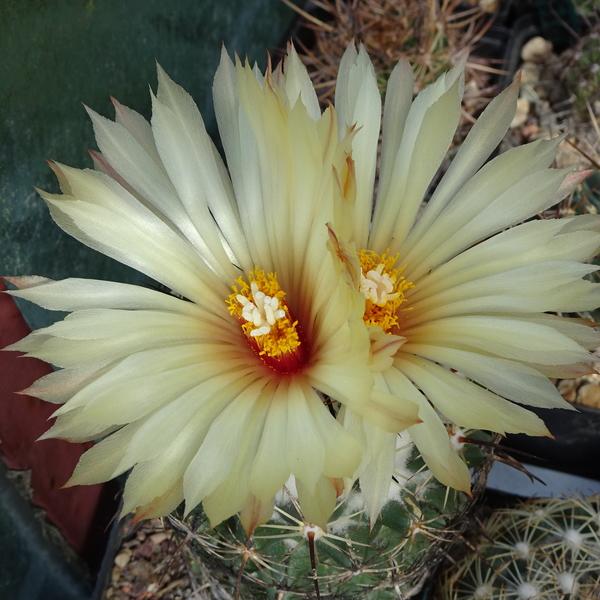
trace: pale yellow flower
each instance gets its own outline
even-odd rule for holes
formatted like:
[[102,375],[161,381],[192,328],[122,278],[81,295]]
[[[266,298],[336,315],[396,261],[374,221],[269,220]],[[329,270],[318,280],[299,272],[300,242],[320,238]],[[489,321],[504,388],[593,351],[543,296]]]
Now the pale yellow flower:
[[[365,322],[372,326],[374,349],[388,348],[386,360],[379,360],[376,388],[419,403],[422,422],[407,429],[434,476],[445,484],[468,492],[471,475],[448,438],[445,421],[467,428],[534,435],[549,435],[542,421],[524,406],[569,408],[547,377],[574,377],[591,371],[589,350],[600,345],[598,333],[582,321],[554,315],[595,309],[600,303],[599,286],[581,278],[599,267],[583,263],[598,252],[600,245],[600,216],[588,215],[555,220],[531,219],[569,194],[586,175],[549,168],[562,138],[541,140],[507,151],[486,164],[486,160],[502,139],[515,112],[518,81],[500,95],[485,109],[422,209],[430,187],[451,144],[460,117],[464,61],[413,99],[413,73],[406,60],[399,63],[389,78],[382,123],[380,97],[373,68],[364,48],[349,47],[341,62],[335,100],[340,126],[353,128],[352,155],[356,177],[354,203],[347,204],[332,227],[354,288],[362,291],[366,300]],[[348,410],[345,415],[345,426],[363,441],[367,454],[360,469],[362,490],[372,513],[376,515],[385,499],[393,467],[395,437]],[[383,132],[377,191],[373,196],[380,126]]]
[[361,447],[323,402],[323,394],[394,432],[416,421],[416,409],[396,411],[386,394],[372,395],[373,380],[369,366],[369,338],[351,290],[340,280],[327,246],[327,223],[334,220],[336,200],[343,192],[338,174],[345,169],[350,137],[339,136],[333,108],[322,114],[307,73],[292,48],[280,69],[264,74],[223,55],[214,83],[215,109],[228,167],[218,155],[193,100],[160,69],[151,123],[117,102],[115,123],[90,111],[100,152],[94,154],[96,171],[54,166],[64,195],[42,194],[56,222],[67,232],[89,246],[141,271],[172,290],[171,294],[125,284],[77,279],[53,281],[39,277],[9,278],[20,290],[12,293],[52,310],[72,311],[64,320],[34,333],[11,347],[62,368],[36,382],[26,393],[63,405],[56,410],[57,422],[45,435],[79,442],[107,436],[81,458],[69,485],[99,483],[132,469],[125,488],[123,514],[136,509],[138,518],[167,514],[185,499],[187,511],[201,502],[213,525],[241,510],[247,531],[270,518],[274,496],[292,473],[306,518],[324,528],[341,489],[340,478],[351,477],[361,463]]

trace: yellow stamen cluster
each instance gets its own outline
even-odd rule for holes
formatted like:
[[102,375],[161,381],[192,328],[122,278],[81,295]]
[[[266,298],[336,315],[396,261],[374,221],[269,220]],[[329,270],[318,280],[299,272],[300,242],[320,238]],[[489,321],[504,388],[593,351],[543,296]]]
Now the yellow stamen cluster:
[[297,321],[292,320],[285,298],[285,293],[281,290],[275,273],[266,274],[263,270],[256,268],[248,274],[248,282],[244,281],[243,276],[237,279],[232,287],[234,291],[227,300],[228,310],[240,323],[243,330],[251,344],[260,356],[275,357],[291,353],[301,344],[297,327]]
[[387,333],[398,324],[398,309],[406,300],[403,292],[415,286],[410,282],[406,281],[401,275],[403,268],[393,268],[399,255],[389,256],[389,250],[381,256],[369,250],[363,250],[358,253],[362,272],[360,289],[365,295],[367,299],[363,319],[366,324],[379,326]]

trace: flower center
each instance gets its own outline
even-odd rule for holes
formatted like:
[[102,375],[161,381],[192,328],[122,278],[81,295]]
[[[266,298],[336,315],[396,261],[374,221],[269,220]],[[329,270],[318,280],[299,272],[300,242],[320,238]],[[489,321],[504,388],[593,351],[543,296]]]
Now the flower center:
[[363,250],[358,254],[361,267],[361,275],[360,290],[365,296],[367,300],[363,319],[366,324],[380,326],[384,332],[390,332],[398,323],[398,309],[406,300],[403,292],[415,286],[411,283],[406,281],[401,275],[402,269],[393,268],[399,256],[389,256],[387,251],[381,256],[369,250]]
[[268,367],[281,373],[290,373],[298,371],[306,362],[305,354],[297,321],[292,318],[285,297],[285,293],[280,287],[275,273],[266,274],[263,270],[256,268],[248,274],[248,283],[240,276],[232,287],[234,291],[227,300],[229,313],[239,321],[251,347]]

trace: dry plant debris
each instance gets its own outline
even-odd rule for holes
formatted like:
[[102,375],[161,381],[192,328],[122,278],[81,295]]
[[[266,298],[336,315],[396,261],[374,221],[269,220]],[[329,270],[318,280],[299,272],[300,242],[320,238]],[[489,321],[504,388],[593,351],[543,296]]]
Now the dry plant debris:
[[[312,11],[301,10],[289,0],[282,0],[303,16],[305,27],[313,31],[314,41],[310,48],[298,42],[313,81],[322,101],[332,100],[335,87],[335,79],[341,57],[350,40],[363,42],[373,62],[380,86],[383,91],[392,69],[400,58],[407,57],[415,71],[415,93],[434,82],[440,74],[453,66],[464,52],[471,52],[491,25],[493,18],[484,6],[475,5],[465,8],[466,3],[459,0],[352,0],[310,0],[309,7]],[[471,56],[466,69],[465,107],[472,122],[473,115],[481,111],[497,91],[491,80],[493,75],[501,72],[487,60]]]

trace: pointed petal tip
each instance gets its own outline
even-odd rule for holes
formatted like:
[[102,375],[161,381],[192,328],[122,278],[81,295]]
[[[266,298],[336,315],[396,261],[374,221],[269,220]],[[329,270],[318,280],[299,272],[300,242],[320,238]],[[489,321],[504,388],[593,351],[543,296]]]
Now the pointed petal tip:
[[124,115],[124,109],[123,105],[113,96],[111,94],[109,97],[113,106],[115,110],[115,114]]
[[[52,434],[52,428],[50,428],[36,439],[37,442],[49,439],[55,439],[53,435]],[[68,483],[70,482],[72,478],[67,482]],[[62,439],[60,438],[55,438],[58,439]],[[64,440],[67,441],[69,440]]]
[[[15,276],[0,276],[0,279],[2,279],[7,282],[8,282],[17,287],[19,287],[17,282],[19,278]],[[9,293],[10,295],[11,290],[1,290],[5,293]]]
[[576,186],[583,182],[589,175],[595,171],[593,169],[589,169],[584,171],[576,172],[571,171],[566,177],[563,181],[560,187],[569,191],[569,192],[573,190]]
[[520,85],[522,77],[522,70],[519,70],[516,74],[514,78],[512,83],[507,87],[512,88],[518,88]]
[[[45,160],[47,164],[53,171],[58,178],[60,178],[60,176],[64,176],[64,173],[61,167],[62,165],[53,160],[45,159]],[[37,187],[36,189],[34,185],[34,190],[35,188],[37,192]]]

